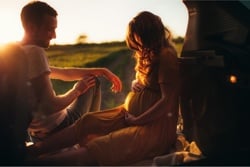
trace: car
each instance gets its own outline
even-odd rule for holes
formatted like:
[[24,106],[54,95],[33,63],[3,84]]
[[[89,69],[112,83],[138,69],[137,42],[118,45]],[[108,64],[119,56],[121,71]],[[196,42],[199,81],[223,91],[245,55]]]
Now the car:
[[179,60],[181,72],[181,83],[180,108],[184,126],[183,133],[188,141],[195,141],[206,158],[188,163],[185,165],[249,165],[250,161],[249,157],[250,153],[249,136],[250,100],[250,1],[242,1],[238,0],[228,1],[204,1],[182,0],[188,10],[188,24],[183,47]]

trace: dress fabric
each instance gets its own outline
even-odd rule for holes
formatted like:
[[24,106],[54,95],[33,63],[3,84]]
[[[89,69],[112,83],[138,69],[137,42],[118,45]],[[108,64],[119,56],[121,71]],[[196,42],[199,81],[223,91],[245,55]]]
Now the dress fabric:
[[[178,110],[178,97],[174,83],[175,81],[171,79],[170,83],[167,78],[165,84],[169,84],[169,91],[168,96],[169,98],[165,116],[164,116],[153,122],[142,126],[127,126],[124,120],[124,112],[121,111],[123,107],[119,107],[103,111],[93,113],[89,113],[76,122],[75,128],[77,137],[79,141],[89,134],[99,134],[101,137],[94,138],[85,145],[88,149],[89,153],[97,160],[100,165],[130,165],[138,161],[151,158],[169,152],[176,140],[176,129]],[[163,78],[159,76],[160,70],[164,70],[164,73],[168,74],[168,69],[158,67],[163,65],[166,67],[170,63],[174,63],[169,61],[165,63],[160,63],[155,66],[151,74],[145,79],[148,81],[146,86],[141,92],[129,92],[126,98],[124,106],[127,111],[136,116],[137,116],[144,112],[158,101],[161,97],[159,82],[164,82]],[[169,69],[171,71],[169,74],[174,75],[172,71]]]

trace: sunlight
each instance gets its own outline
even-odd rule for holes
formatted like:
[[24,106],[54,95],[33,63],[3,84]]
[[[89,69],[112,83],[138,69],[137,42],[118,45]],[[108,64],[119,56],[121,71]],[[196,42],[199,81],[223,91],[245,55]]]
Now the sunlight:
[[[153,12],[161,17],[163,22],[172,31],[173,35],[184,36],[186,31],[188,15],[186,7],[181,0],[158,0],[156,4],[154,0],[137,0],[136,3],[134,1],[122,0],[116,1],[118,0],[74,0],[70,1],[66,0],[43,0],[55,8],[58,12],[58,19],[57,38],[50,42],[53,44],[72,44],[76,42],[77,37],[81,34],[87,34],[87,42],[95,42],[99,43],[102,42],[121,41],[125,40],[125,35],[127,24],[133,16],[134,17],[138,12],[145,10]],[[3,0],[0,7],[0,17],[1,23],[0,40],[0,44],[16,41],[18,41],[22,38],[23,32],[20,19],[21,8],[31,0]]]
[[20,21],[19,16],[17,13],[13,13],[9,10],[1,9],[0,12],[1,27],[0,36],[0,44],[6,44],[4,43],[14,42],[21,39],[23,31],[21,25]]
[[77,38],[79,34],[85,34],[88,36],[87,41],[90,42],[124,41],[127,24],[130,20],[132,18],[141,11],[146,10],[153,12],[161,17],[164,24],[172,31],[173,35],[178,36],[184,36],[186,31],[187,24],[188,18],[188,14],[187,10],[185,6],[181,0],[177,1],[165,0],[160,0],[156,3],[152,0],[147,0],[147,4],[144,0],[139,0],[135,3],[132,1],[120,0],[118,4],[116,0],[107,0],[103,1],[95,0],[75,0],[78,2],[72,6],[80,17],[77,19],[71,19],[75,18],[75,14],[64,3],[53,3],[58,10],[60,12],[58,18],[57,39],[55,39],[55,43],[60,43],[65,40],[69,41],[73,41]]
[[[14,31],[11,33],[2,33],[0,34],[1,38],[0,39],[0,45],[1,45],[12,42],[16,42],[17,40],[21,39],[20,33],[21,34],[23,33],[19,31]],[[2,29],[1,27],[1,31],[8,32],[9,30],[8,28]]]

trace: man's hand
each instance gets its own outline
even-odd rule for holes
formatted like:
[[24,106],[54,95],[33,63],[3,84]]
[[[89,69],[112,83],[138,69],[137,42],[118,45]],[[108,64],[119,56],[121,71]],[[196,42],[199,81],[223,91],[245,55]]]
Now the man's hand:
[[89,76],[85,76],[82,80],[79,80],[79,81],[75,83],[74,88],[75,89],[81,94],[85,93],[88,89],[94,86],[95,86],[96,82],[96,80],[94,76],[92,75],[87,75]]

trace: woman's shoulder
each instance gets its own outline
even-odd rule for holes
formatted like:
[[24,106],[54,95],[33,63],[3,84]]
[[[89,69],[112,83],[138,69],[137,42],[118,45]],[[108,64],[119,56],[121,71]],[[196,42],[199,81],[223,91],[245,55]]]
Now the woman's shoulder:
[[179,83],[179,66],[177,54],[174,49],[175,48],[164,48],[161,53],[160,63],[159,70],[159,82],[166,83],[169,85],[175,86],[173,85],[179,85],[176,83]]
[[169,48],[163,48],[161,52],[160,61],[160,63],[164,65],[165,66],[173,68],[177,68],[178,66],[178,60],[177,53],[175,49],[171,47],[167,47]]

